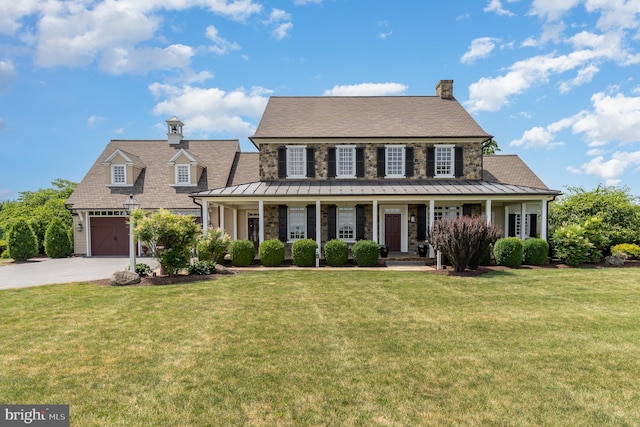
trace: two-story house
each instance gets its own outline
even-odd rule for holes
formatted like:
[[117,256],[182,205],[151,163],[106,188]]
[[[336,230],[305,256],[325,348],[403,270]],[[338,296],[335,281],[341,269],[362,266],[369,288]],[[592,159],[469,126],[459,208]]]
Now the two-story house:
[[561,193],[550,189],[516,156],[483,156],[483,147],[493,136],[484,131],[453,96],[453,80],[443,80],[438,83],[435,96],[309,97],[271,97],[252,140],[259,152],[259,157],[248,160],[244,166],[246,181],[195,192],[191,195],[202,207],[203,223],[222,227],[235,238],[251,238],[256,244],[274,237],[289,243],[304,238],[315,239],[320,246],[333,238],[351,242],[369,238],[387,246],[391,252],[416,253],[418,244],[425,240],[427,228],[439,218],[466,215],[484,215],[489,222],[503,227],[505,235],[547,237],[547,203]]

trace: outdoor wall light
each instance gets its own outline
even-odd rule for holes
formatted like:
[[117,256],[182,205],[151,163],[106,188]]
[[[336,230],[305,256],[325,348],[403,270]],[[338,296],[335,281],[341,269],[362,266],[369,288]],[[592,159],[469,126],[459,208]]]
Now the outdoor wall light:
[[416,221],[416,216],[412,214],[410,217],[410,221],[411,223],[415,223]]
[[78,223],[77,225],[76,223],[76,229],[78,232],[82,232],[83,230],[83,225],[82,223]]

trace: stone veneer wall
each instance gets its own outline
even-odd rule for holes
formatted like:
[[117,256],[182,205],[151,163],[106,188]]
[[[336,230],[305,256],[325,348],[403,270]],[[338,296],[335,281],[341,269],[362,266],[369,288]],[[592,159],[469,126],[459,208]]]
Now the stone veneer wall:
[[[260,148],[260,176],[262,181],[271,181],[278,180],[278,148],[284,147],[289,144],[263,144]],[[478,142],[457,144],[464,147],[464,179],[473,180],[482,180],[482,144]],[[327,180],[327,164],[328,148],[346,144],[319,143],[317,144],[303,144],[308,148],[315,148],[315,178],[307,178],[311,180]],[[361,143],[359,144],[349,144],[361,148],[365,148],[365,177],[356,179],[370,180],[377,179],[377,148],[384,147],[386,143]],[[413,179],[432,179],[426,176],[426,148],[435,144],[415,143],[409,143],[404,146],[414,148],[414,175]]]

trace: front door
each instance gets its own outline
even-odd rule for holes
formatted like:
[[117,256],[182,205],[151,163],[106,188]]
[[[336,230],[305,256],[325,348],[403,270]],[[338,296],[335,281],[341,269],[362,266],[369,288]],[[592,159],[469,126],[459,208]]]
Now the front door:
[[248,220],[248,235],[249,233],[248,239],[253,242],[255,249],[258,250],[259,246],[259,218],[250,217]]
[[388,247],[390,252],[399,252],[401,249],[401,214],[385,214],[385,243]]

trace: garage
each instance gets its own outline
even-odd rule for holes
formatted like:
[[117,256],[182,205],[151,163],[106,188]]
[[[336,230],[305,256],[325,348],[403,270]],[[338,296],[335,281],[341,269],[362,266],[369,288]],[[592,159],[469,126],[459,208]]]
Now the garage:
[[125,217],[91,217],[90,221],[91,227],[91,256],[129,256],[129,227]]

